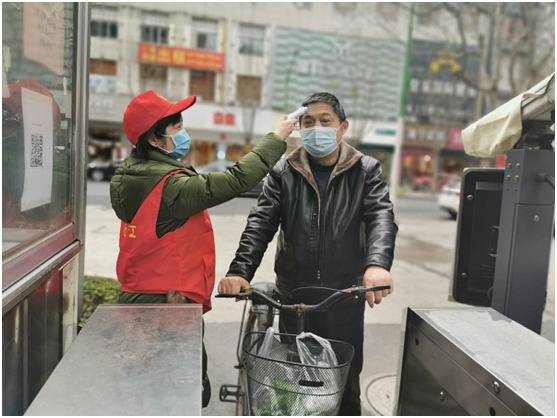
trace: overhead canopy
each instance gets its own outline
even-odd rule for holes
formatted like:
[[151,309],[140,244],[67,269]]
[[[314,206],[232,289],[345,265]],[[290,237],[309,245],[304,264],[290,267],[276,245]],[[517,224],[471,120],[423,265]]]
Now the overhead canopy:
[[462,136],[465,152],[470,155],[478,157],[488,157],[504,153],[513,147],[520,138],[523,127],[523,121],[534,120],[548,120],[554,108],[555,97],[554,90],[555,72],[527,91],[520,94],[494,110],[463,130]]

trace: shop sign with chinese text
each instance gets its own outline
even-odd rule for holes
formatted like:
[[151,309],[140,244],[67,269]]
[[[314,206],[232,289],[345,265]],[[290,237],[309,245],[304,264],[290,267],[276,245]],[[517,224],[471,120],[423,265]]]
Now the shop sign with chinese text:
[[181,67],[193,69],[213,71],[222,71],[224,68],[225,57],[224,53],[195,49],[181,48],[154,44],[140,43],[138,47],[138,60],[142,63],[149,63],[167,66]]

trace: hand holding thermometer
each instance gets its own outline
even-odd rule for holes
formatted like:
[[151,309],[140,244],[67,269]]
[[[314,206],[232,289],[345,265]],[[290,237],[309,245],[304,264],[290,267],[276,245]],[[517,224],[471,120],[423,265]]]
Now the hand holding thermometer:
[[286,140],[295,128],[298,123],[298,118],[302,115],[308,112],[308,107],[302,106],[294,112],[287,115],[285,119],[282,119],[279,123],[277,129],[273,132],[278,136],[284,140]]
[[288,115],[287,116],[288,119],[297,119],[301,116],[308,112],[308,107],[304,106],[302,106],[293,112]]

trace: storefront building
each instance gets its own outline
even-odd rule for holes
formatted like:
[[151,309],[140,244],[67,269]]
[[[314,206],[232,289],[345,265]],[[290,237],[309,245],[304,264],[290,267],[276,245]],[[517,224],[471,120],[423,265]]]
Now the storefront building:
[[365,128],[362,140],[355,145],[358,150],[364,154],[369,155],[376,159],[380,162],[382,171],[383,179],[392,185],[398,183],[397,177],[399,170],[395,165],[399,163],[396,156],[400,154],[400,144],[396,143],[396,140],[399,136],[397,132],[399,128],[398,124],[393,122],[370,122]]
[[3,60],[2,89],[2,243],[3,415],[22,415],[34,398],[76,335],[83,273],[83,255],[85,216],[85,183],[89,6],[84,3],[6,3],[2,4],[2,38]]
[[401,155],[401,185],[409,187],[415,190],[438,190],[451,179],[461,177],[466,167],[504,167],[504,158],[477,158],[470,156],[465,153],[461,137],[462,127],[407,122],[405,128],[405,136],[403,140]]
[[[170,4],[96,4],[92,5],[90,81],[90,158],[103,160],[124,157],[132,151],[121,127],[121,120],[125,107],[134,95],[146,89],[154,89],[173,101],[194,94],[199,98],[197,104],[182,115],[193,140],[192,149],[186,159],[198,167],[223,157],[230,160],[238,160],[263,136],[272,130],[282,115],[296,109],[307,95],[317,91],[329,91],[338,96],[353,126],[364,125],[371,121],[389,121],[396,117],[402,67],[403,48],[399,43],[383,39],[379,34],[364,33],[358,36],[349,35],[349,27],[338,33],[327,33],[328,22],[338,19],[337,3],[324,5],[311,12],[322,14],[316,27],[308,30],[304,20],[283,19],[274,15],[277,6],[272,4],[242,5],[224,4],[218,8],[207,8],[194,3],[185,8]],[[361,142],[364,132],[359,128],[350,130],[348,140],[355,145]],[[375,152],[386,158],[393,155],[384,152],[394,145],[380,142]],[[299,144],[296,132],[288,150]],[[254,9],[250,16],[239,13],[239,9]],[[313,45],[315,48],[297,48],[296,45]]]

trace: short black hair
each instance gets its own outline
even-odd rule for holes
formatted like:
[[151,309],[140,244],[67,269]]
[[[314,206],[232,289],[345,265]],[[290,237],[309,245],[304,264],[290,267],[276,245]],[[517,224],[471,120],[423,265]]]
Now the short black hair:
[[182,117],[180,112],[175,114],[168,116],[162,119],[157,122],[147,131],[141,135],[140,135],[137,143],[135,147],[136,151],[138,157],[142,159],[148,159],[148,152],[151,150],[157,150],[157,148],[152,146],[148,141],[151,137],[160,138],[166,134],[166,128],[170,125],[178,123],[182,121]]
[[314,93],[309,96],[303,101],[302,106],[307,106],[313,103],[327,103],[331,106],[341,122],[345,121],[347,118],[344,110],[337,97],[330,93],[326,92],[317,92],[319,93]]

